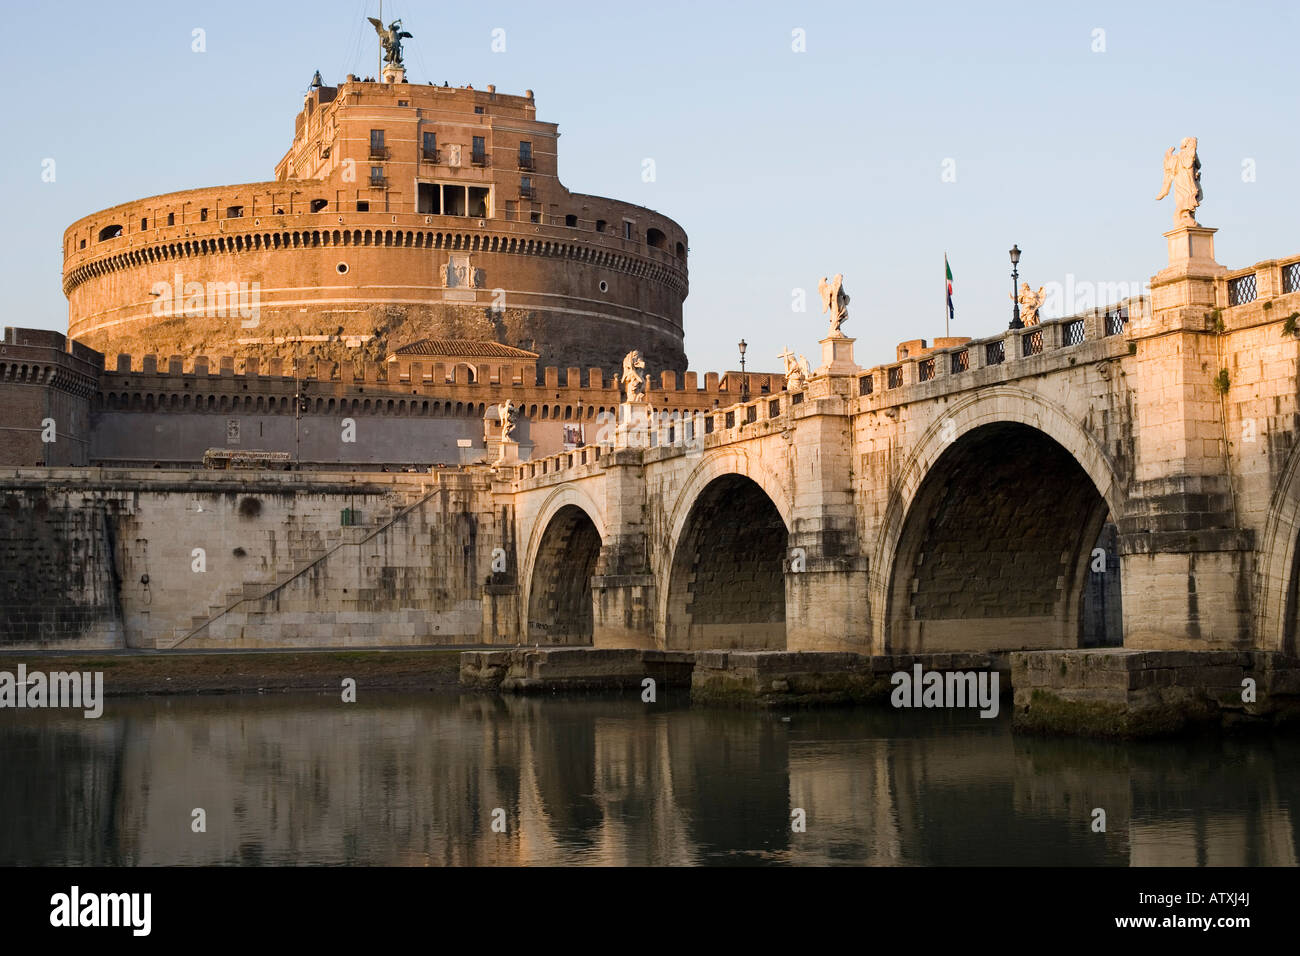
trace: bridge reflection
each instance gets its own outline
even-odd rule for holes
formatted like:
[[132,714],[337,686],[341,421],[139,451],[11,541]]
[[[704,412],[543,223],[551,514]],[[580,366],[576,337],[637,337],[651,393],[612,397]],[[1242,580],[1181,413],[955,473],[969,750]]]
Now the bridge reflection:
[[[1012,738],[1005,723],[964,714],[857,710],[780,715],[614,700],[548,700],[483,697],[373,697],[348,707],[323,697],[115,701],[98,722],[30,711],[0,728],[0,864],[350,863],[402,865],[792,863],[938,864],[1295,865],[1299,855],[1294,817],[1300,789],[1300,741],[1227,739],[1122,745],[1103,741]],[[1090,830],[1093,808],[1106,810],[1106,833]],[[191,832],[193,809],[205,809],[207,832]],[[807,832],[792,832],[791,814],[806,811]],[[496,809],[504,811],[505,833],[492,829]]]

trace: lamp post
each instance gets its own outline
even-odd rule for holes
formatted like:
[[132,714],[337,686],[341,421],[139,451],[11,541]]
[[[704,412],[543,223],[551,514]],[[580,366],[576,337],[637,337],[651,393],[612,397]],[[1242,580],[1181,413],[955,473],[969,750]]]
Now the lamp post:
[[1017,295],[1018,287],[1018,263],[1022,252],[1014,244],[1009,253],[1013,269],[1012,273],[1013,285],[1012,291],[1013,305],[1013,318],[1009,326],[1010,329],[1020,329],[1024,327],[1020,317],[1019,303]]
[[749,400],[747,376],[745,372],[745,355],[747,347],[746,341],[742,338],[738,343],[738,347],[740,355],[741,377],[741,381],[740,400],[742,404]]

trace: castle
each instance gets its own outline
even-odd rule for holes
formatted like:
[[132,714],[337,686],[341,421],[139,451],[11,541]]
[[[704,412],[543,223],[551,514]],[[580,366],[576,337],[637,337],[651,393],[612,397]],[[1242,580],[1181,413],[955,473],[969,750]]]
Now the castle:
[[[15,419],[0,429],[0,464],[196,467],[212,449],[277,453],[304,467],[405,468],[473,463],[489,453],[495,406],[509,399],[522,409],[518,439],[523,457],[552,454],[585,441],[587,424],[620,401],[615,371],[627,352],[639,350],[651,375],[656,407],[680,414],[736,402],[738,377],[687,373],[681,307],[688,290],[686,233],[677,223],[647,208],[567,190],[558,178],[557,125],[537,120],[532,90],[522,95],[409,83],[400,64],[387,65],[379,82],[350,75],[336,88],[315,77],[296,120],[294,140],[269,182],[195,189],[121,204],[75,221],[64,234],[63,288],[69,303],[68,333],[10,328],[0,346],[0,388]],[[364,416],[353,441],[339,441],[338,420]],[[748,387],[768,391],[779,376],[750,376]]]
[[269,182],[192,189],[121,204],[79,219],[64,232],[63,288],[69,303],[69,337],[100,352],[297,360],[377,361],[421,339],[485,341],[538,353],[541,363],[616,366],[626,352],[637,348],[654,369],[684,370],[682,303],[687,294],[687,236],[677,223],[651,209],[567,190],[558,178],[558,126],[537,120],[532,90],[519,97],[481,89],[412,84],[399,68],[377,83],[350,76],[337,87],[315,80],[296,119],[294,140]]

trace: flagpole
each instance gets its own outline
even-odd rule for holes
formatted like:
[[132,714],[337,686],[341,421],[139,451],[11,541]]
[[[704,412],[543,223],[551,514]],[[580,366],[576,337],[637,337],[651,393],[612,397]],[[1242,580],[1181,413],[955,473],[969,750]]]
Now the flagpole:
[[945,338],[950,337],[950,331],[949,327],[950,315],[948,305],[949,294],[948,293],[948,281],[947,277],[948,269],[948,263],[945,250],[945,304],[944,308],[945,320]]

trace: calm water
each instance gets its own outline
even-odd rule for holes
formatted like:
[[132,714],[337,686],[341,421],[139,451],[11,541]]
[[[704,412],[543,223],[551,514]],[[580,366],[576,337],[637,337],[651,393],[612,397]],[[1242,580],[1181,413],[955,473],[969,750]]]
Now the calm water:
[[[336,697],[282,696],[109,700],[103,718],[91,721],[56,712],[0,711],[0,864],[726,864],[730,863],[1295,865],[1300,850],[1300,740],[1267,737],[1136,744],[1012,737],[1008,722],[964,714],[867,710],[776,715],[613,700],[501,700],[484,696],[369,695],[360,704],[342,705]],[[1090,832],[1091,810],[1106,809],[1107,833]],[[191,810],[206,810],[207,833],[191,833]],[[806,810],[807,832],[791,833],[791,812]],[[495,808],[504,810],[505,834],[491,831]]]

